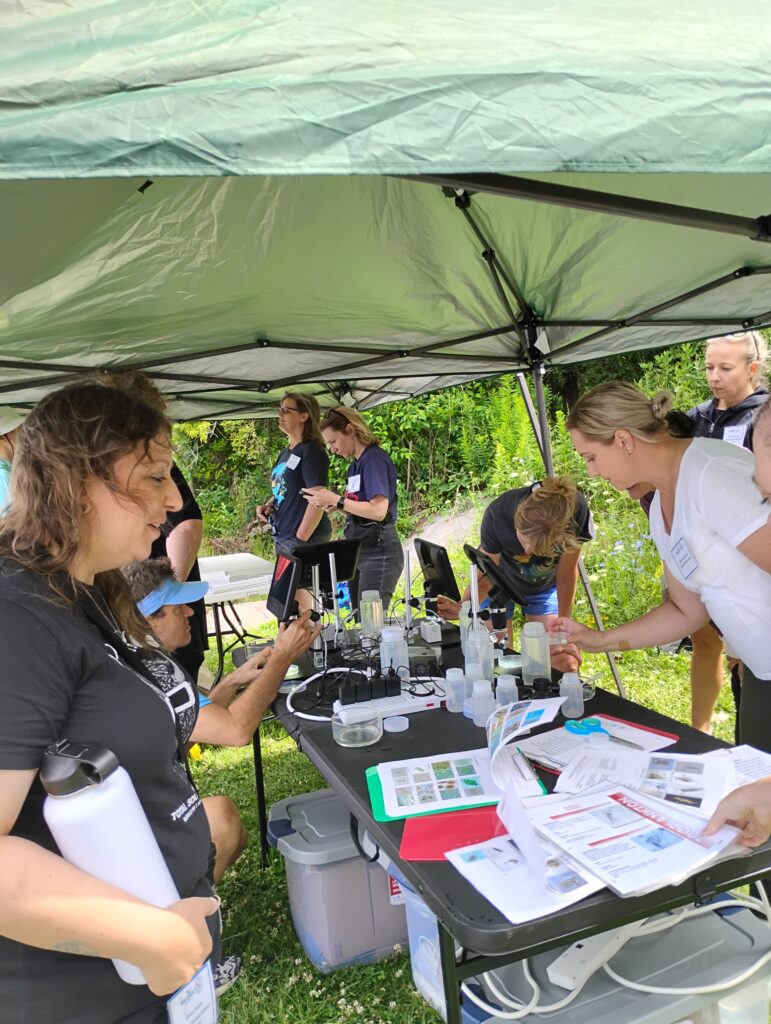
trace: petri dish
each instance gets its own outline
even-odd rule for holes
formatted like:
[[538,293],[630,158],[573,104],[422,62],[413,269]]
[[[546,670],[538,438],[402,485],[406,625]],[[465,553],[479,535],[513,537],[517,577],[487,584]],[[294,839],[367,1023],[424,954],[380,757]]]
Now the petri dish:
[[381,739],[383,732],[383,719],[378,715],[362,717],[355,721],[343,722],[338,714],[334,714],[331,719],[333,738],[338,745],[349,748],[363,747],[376,743]]

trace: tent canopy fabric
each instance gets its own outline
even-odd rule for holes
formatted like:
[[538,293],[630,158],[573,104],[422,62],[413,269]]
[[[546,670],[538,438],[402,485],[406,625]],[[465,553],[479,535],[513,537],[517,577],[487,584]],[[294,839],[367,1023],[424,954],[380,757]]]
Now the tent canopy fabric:
[[[0,224],[5,245],[0,278],[0,405],[26,406],[88,368],[143,367],[174,399],[171,413],[183,419],[271,415],[285,388],[311,389],[325,405],[344,400],[366,407],[539,362],[568,363],[770,323],[771,141],[768,64],[771,30],[761,2],[685,1],[675,9],[653,0],[644,9],[602,0],[511,3],[493,0],[478,11],[453,0],[362,5],[237,0],[85,2],[71,7],[43,0],[22,0],[0,17]],[[560,204],[522,194],[545,183],[733,216],[728,219],[635,210],[609,212],[563,193]],[[511,185],[517,197],[490,192]]]

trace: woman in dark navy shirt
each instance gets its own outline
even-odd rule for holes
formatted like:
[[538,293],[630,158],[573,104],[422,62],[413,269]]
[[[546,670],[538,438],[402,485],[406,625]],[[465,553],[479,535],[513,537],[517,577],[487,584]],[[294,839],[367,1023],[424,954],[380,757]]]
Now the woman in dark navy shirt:
[[386,613],[404,564],[404,554],[395,526],[397,515],[397,480],[395,467],[390,457],[382,448],[360,413],[343,405],[329,411],[321,424],[321,432],[328,447],[335,454],[351,460],[344,494],[339,495],[324,487],[307,496],[308,503],[317,508],[335,509],[346,513],[345,537],[360,540],[361,546],[357,573],[350,585],[352,606],[357,609],[360,595],[367,590],[378,590]]
[[289,392],[282,397],[278,410],[279,428],[288,438],[288,444],[281,453],[271,472],[272,497],[257,509],[257,517],[263,522],[270,522],[277,549],[290,549],[299,543],[318,543],[328,541],[331,535],[331,524],[324,510],[310,505],[304,500],[303,491],[313,491],[327,487],[329,461],[319,427],[320,409],[314,396]]

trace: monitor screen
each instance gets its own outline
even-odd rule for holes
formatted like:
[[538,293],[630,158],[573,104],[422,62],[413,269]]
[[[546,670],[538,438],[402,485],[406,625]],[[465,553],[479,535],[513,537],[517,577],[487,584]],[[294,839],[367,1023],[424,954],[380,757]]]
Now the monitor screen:
[[276,617],[279,622],[285,621],[296,614],[296,605],[295,596],[300,578],[302,566],[299,559],[293,555],[280,553],[277,557],[266,604],[268,611]]
[[443,595],[455,601],[461,601],[460,592],[445,548],[421,538],[417,538],[414,543],[419,562],[423,571],[424,579],[424,591],[428,597],[435,597]]
[[329,555],[333,554],[335,558],[335,570],[338,583],[350,580],[355,575],[358,564],[360,540],[339,540],[330,542],[298,546],[293,553],[302,566],[300,585],[304,587],[310,587],[312,583],[312,567],[319,565],[319,578],[321,591],[330,593],[332,588]]

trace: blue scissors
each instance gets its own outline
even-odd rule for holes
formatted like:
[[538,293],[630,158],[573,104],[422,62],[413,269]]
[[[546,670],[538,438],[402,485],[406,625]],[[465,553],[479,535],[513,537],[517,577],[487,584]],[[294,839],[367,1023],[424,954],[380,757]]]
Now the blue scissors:
[[570,720],[565,723],[564,727],[569,733],[587,738],[593,734],[605,734],[611,742],[638,749],[643,749],[639,744],[613,736],[604,727],[599,719],[595,717],[591,717],[581,720]]

